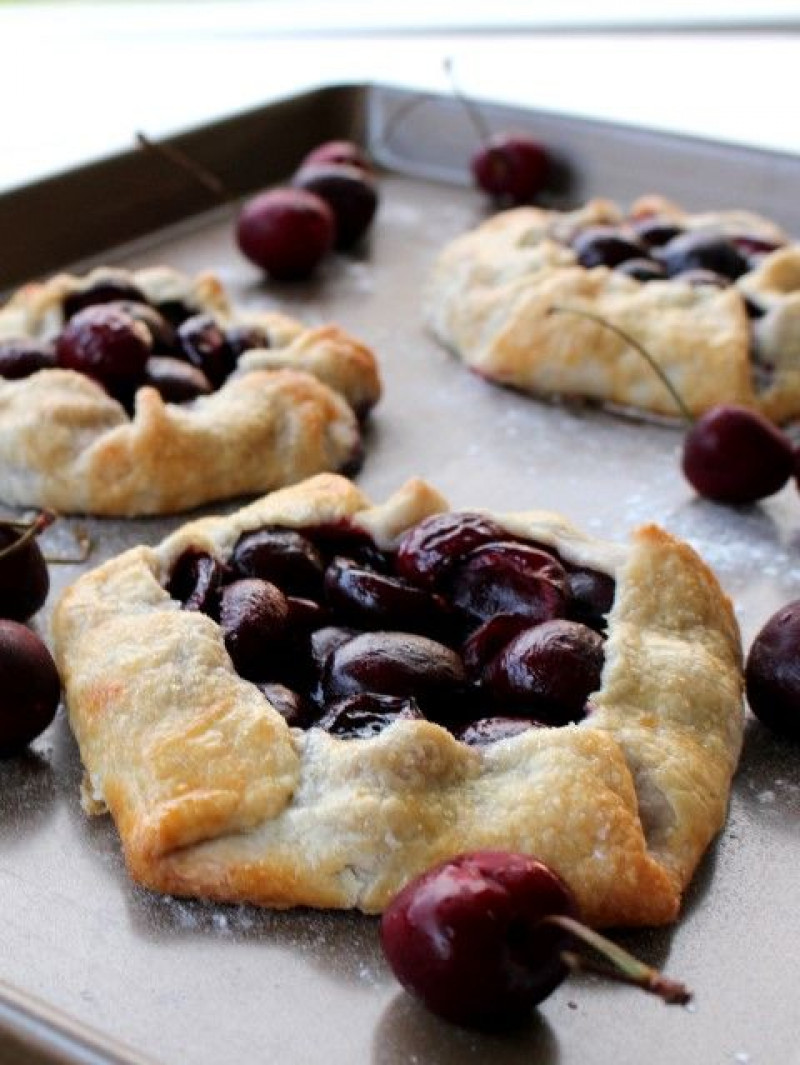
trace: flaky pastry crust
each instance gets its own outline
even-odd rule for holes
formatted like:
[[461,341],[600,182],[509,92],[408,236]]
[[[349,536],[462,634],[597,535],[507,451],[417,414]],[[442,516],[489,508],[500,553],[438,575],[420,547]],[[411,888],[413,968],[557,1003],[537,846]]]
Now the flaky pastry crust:
[[0,338],[51,337],[63,326],[63,298],[106,280],[133,282],[153,304],[177,299],[195,310],[211,312],[221,323],[256,324],[267,333],[271,347],[244,352],[234,375],[215,393],[181,405],[165,403],[155,388],[139,388],[132,417],[92,379],[70,370],[47,369],[21,380],[0,380],[0,498],[9,503],[112,516],[176,513],[215,500],[267,491],[324,470],[343,470],[358,461],[361,447],[358,422],[378,400],[381,388],[375,357],[369,349],[334,324],[311,329],[278,312],[234,312],[219,281],[209,274],[191,278],[163,266],[132,272],[101,267],[82,278],[62,274],[45,283],[25,285],[0,311]]
[[588,920],[597,925],[665,923],[678,915],[681,894],[710,839],[721,828],[741,741],[742,711],[739,634],[732,610],[711,572],[691,549],[653,525],[637,530],[627,548],[586,537],[559,515],[536,511],[492,516],[512,532],[555,546],[565,559],[614,575],[616,583],[601,690],[590,697],[595,711],[577,726],[533,729],[482,748],[470,748],[430,721],[398,721],[370,740],[342,740],[320,729],[294,730],[231,665],[219,627],[206,616],[182,610],[163,588],[172,564],[190,544],[227,558],[241,534],[272,523],[298,528],[348,517],[387,548],[410,526],[447,505],[426,483],[412,479],[383,505],[373,506],[349,481],[333,475],[321,475],[263,498],[230,516],[190,522],[155,548],[136,547],[83,577],[63,595],[53,616],[56,649],[72,726],[86,767],[84,802],[90,813],[108,809],[116,822],[131,875],[144,886],[168,893],[273,906],[353,907],[378,912],[409,879],[439,860],[473,848],[511,849],[534,854],[556,868],[573,888]]
[[[779,423],[800,415],[800,246],[791,245],[765,256],[761,265],[727,289],[670,280],[643,283],[605,267],[583,268],[568,243],[580,228],[590,225],[620,225],[625,219],[653,214],[676,220],[685,229],[712,228],[727,234],[755,234],[777,242],[787,238],[772,222],[746,211],[725,211],[692,215],[659,196],[646,196],[635,202],[626,216],[615,203],[595,199],[576,211],[560,212],[527,207],[502,212],[446,246],[436,262],[424,298],[424,317],[435,336],[476,372],[492,381],[541,396],[576,398],[669,417],[677,416],[674,400],[647,362],[615,333],[576,315],[550,313],[553,306],[571,307],[604,317],[640,341],[665,371],[694,415],[720,403],[736,403],[757,409]],[[751,331],[742,293],[756,297],[765,312]]]

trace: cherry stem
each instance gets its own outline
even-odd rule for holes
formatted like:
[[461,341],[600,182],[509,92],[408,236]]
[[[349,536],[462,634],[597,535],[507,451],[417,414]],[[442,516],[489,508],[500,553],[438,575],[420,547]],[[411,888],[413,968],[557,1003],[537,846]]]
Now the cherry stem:
[[32,522],[7,521],[5,524],[11,528],[24,530],[18,538],[0,550],[0,559],[13,555],[33,540],[56,520],[56,515],[49,511],[41,511]]
[[137,143],[140,147],[166,161],[190,176],[223,204],[233,204],[235,200],[234,196],[217,175],[176,147],[162,142],[155,142],[140,131],[135,134]]
[[573,307],[554,304],[548,310],[547,314],[560,313],[573,314],[594,322],[613,332],[639,353],[659,378],[675,403],[682,417],[691,425],[694,421],[693,416],[683,399],[663,369],[642,344],[626,331],[604,318],[589,311]]
[[543,922],[555,925],[597,951],[605,961],[598,962],[571,951],[562,952],[561,958],[571,971],[585,971],[599,974],[623,983],[635,986],[659,997],[666,1003],[685,1005],[691,1000],[692,995],[685,985],[667,977],[657,970],[643,962],[610,940],[572,918],[562,915],[552,915],[543,918]]
[[478,135],[480,141],[483,145],[490,140],[492,135],[491,130],[480,111],[472,100],[462,92],[455,80],[453,59],[449,57],[444,60],[444,69],[449,81],[453,95],[465,109]]

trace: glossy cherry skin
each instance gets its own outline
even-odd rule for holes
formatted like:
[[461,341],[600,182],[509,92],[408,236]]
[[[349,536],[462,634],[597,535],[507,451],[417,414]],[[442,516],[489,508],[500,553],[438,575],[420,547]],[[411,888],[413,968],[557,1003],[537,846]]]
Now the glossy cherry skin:
[[414,698],[378,694],[370,692],[362,692],[333,703],[328,706],[323,714],[316,722],[316,726],[342,738],[351,739],[368,739],[378,735],[390,725],[399,720],[423,720],[423,716]]
[[147,305],[147,299],[141,290],[131,282],[126,281],[120,278],[97,281],[81,291],[73,292],[65,297],[63,303],[63,311],[65,320],[69,320],[76,314],[87,307],[103,304],[116,303],[122,301]]
[[11,380],[23,379],[43,369],[53,368],[56,364],[56,356],[54,348],[48,343],[25,338],[0,340],[0,378]]
[[360,633],[355,629],[337,625],[328,625],[314,631],[311,636],[311,654],[312,664],[318,677],[322,676],[328,657],[338,648]]
[[147,330],[151,338],[151,351],[157,355],[175,355],[178,351],[178,343],[176,331],[163,315],[149,304],[127,300],[111,302],[107,305],[128,314],[136,321],[140,322]]
[[369,629],[399,630],[428,635],[444,634],[450,614],[441,597],[423,590],[400,578],[374,572],[345,558],[334,558],[325,572],[325,593],[326,601],[342,621],[360,628]]
[[212,384],[201,370],[184,361],[168,356],[151,356],[146,365],[142,384],[155,388],[165,402],[177,404],[188,402],[213,392]]
[[599,266],[616,267],[627,260],[647,258],[647,248],[632,235],[610,226],[593,226],[580,231],[571,243],[580,264],[588,269]]
[[748,504],[770,496],[782,488],[794,471],[794,454],[788,438],[758,412],[734,405],[720,405],[707,412],[692,425],[684,439],[682,466],[685,477],[700,495],[718,502],[734,504]]
[[475,619],[484,622],[498,614],[517,614],[529,618],[532,624],[563,616],[566,612],[568,593],[567,576],[563,567],[552,555],[526,544],[500,542],[486,544],[470,552],[451,574],[448,580],[448,593],[453,604]]
[[579,623],[558,619],[526,630],[508,644],[490,665],[487,674],[487,686],[503,705],[529,711],[535,719],[555,725],[562,725],[584,718],[587,697],[599,688],[604,661],[603,640],[595,631]]
[[290,727],[307,728],[313,724],[315,715],[313,706],[297,692],[283,684],[275,682],[261,682],[256,685],[275,710],[282,716]]
[[572,620],[576,620],[601,631],[605,628],[605,618],[612,608],[614,602],[616,587],[614,579],[610,576],[588,567],[570,566],[567,571],[570,598],[568,606],[568,617]]
[[386,958],[401,984],[433,1012],[454,1023],[485,1030],[517,1024],[564,980],[568,972],[559,954],[570,944],[568,934],[542,920],[551,915],[577,916],[577,906],[571,891],[553,871],[536,859],[517,854],[486,851],[457,856],[431,869],[407,885],[386,909],[381,922],[381,941]]
[[147,361],[151,353],[151,338],[149,332],[128,314],[113,307],[102,304],[85,308],[73,316],[59,335],[56,342],[57,361],[60,367],[77,371],[96,379],[113,394],[117,391],[138,384],[143,378]]
[[471,169],[476,184],[493,198],[513,204],[523,204],[528,202],[545,188],[549,179],[550,163],[547,151],[541,144],[524,134],[497,133],[471,157]]
[[423,587],[434,587],[441,583],[448,572],[460,562],[467,553],[484,544],[511,538],[500,525],[482,514],[469,512],[454,512],[435,515],[422,521],[408,531],[399,542],[396,563],[397,572],[406,579]]
[[321,144],[308,153],[301,163],[301,167],[312,164],[322,164],[343,165],[357,168],[368,174],[372,173],[373,169],[372,164],[364,149],[352,141],[344,140],[333,140]]
[[796,600],[783,607],[768,620],[755,638],[747,657],[745,673],[747,698],[751,709],[761,722],[778,735],[800,742],[800,600]]
[[219,617],[226,648],[238,672],[248,678],[268,679],[273,675],[275,654],[289,630],[289,607],[286,597],[275,585],[257,578],[245,578],[223,587],[220,599]]
[[189,363],[201,370],[215,388],[220,387],[235,367],[236,360],[223,329],[210,314],[192,315],[178,327],[177,336],[180,350]]
[[[0,555],[0,617],[20,622],[27,621],[44,605],[49,591],[50,583],[48,569],[42,552],[36,540],[32,538],[6,555]],[[21,531],[7,523],[0,523],[0,552],[20,541]]]
[[518,635],[532,625],[530,619],[522,615],[514,614],[498,614],[491,617],[472,632],[461,648],[462,659],[470,675],[476,679],[480,678],[491,661]]
[[323,690],[328,702],[364,692],[415,698],[426,716],[437,719],[464,711],[462,704],[466,697],[468,685],[463,663],[458,655],[449,648],[425,637],[401,632],[379,632],[358,635],[339,646],[328,656],[323,677]]
[[219,589],[228,575],[228,568],[220,561],[199,548],[189,548],[180,555],[173,565],[166,587],[171,597],[179,601],[186,610],[196,610],[214,616],[217,610]]
[[369,229],[378,206],[378,197],[374,181],[361,169],[350,166],[314,163],[302,166],[292,178],[292,185],[315,194],[325,201],[333,213],[335,221],[335,233],[334,246],[340,250],[350,249],[358,243]]
[[748,263],[731,241],[714,232],[702,231],[684,233],[665,244],[659,251],[659,259],[665,266],[670,276],[697,269],[708,270],[734,281],[748,270]]
[[265,349],[270,347],[270,339],[266,331],[256,325],[237,325],[228,327],[224,334],[229,348],[236,359],[245,352],[256,349]]
[[542,724],[527,717],[503,716],[498,715],[474,720],[456,730],[455,735],[462,742],[469,746],[483,747],[495,742],[511,738]]
[[323,257],[333,246],[336,231],[334,214],[328,204],[318,196],[303,189],[277,188],[260,194],[245,204],[239,216],[236,233],[239,246],[245,256],[277,280],[300,280],[309,277]]
[[53,721],[59,702],[61,685],[57,669],[48,649],[35,633],[16,621],[4,620],[0,622],[0,757],[7,757],[19,753]]
[[240,576],[258,577],[276,584],[287,594],[306,598],[317,599],[322,595],[324,568],[322,556],[309,539],[299,532],[289,529],[264,528],[243,535],[236,544],[231,560],[232,569]]

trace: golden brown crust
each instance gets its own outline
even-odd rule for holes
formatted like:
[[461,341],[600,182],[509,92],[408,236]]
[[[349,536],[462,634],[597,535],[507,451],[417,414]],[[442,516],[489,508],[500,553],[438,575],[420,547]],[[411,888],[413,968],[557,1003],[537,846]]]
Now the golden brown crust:
[[[538,395],[574,397],[675,418],[675,401],[644,359],[609,329],[574,315],[549,313],[553,306],[572,307],[604,317],[640,341],[668,374],[694,415],[718,403],[735,403],[757,408],[778,422],[800,414],[800,248],[780,249],[727,290],[675,280],[642,283],[604,267],[583,269],[567,243],[586,224],[622,224],[622,210],[607,201],[595,200],[574,213],[521,208],[501,213],[448,245],[438,258],[425,297],[425,318],[436,337],[485,378]],[[712,227],[723,232],[756,234],[775,241],[786,238],[774,224],[750,212],[732,211],[691,215],[660,197],[649,196],[632,205],[631,217],[655,214],[674,219],[689,230]],[[768,311],[756,326],[754,347],[742,292],[757,295]],[[756,359],[766,372],[753,372]]]
[[261,492],[296,481],[320,471],[343,469],[357,460],[361,448],[358,421],[379,399],[381,385],[373,352],[335,325],[312,329],[276,312],[234,314],[219,281],[209,274],[192,279],[162,266],[135,272],[99,268],[83,278],[61,275],[46,283],[24,286],[0,312],[0,337],[51,336],[62,326],[64,297],[103,280],[132,281],[154,302],[177,299],[194,308],[212,313],[221,323],[255,323],[267,333],[271,347],[244,352],[236,373],[213,395],[180,405],[165,403],[153,388],[139,388],[133,418],[90,378],[65,370],[43,370],[21,381],[0,381],[0,496],[6,503],[43,506],[62,511],[124,516],[175,512],[220,499]]
[[740,749],[742,716],[739,636],[732,609],[709,570],[689,548],[654,526],[638,531],[628,548],[587,538],[558,515],[536,512],[494,516],[511,531],[556,546],[566,559],[615,575],[617,586],[601,690],[590,698],[597,710],[578,726],[536,729],[483,748],[469,748],[433,722],[398,722],[371,740],[341,740],[319,729],[291,730],[251,684],[235,675],[217,625],[180,608],[162,588],[170,565],[191,544],[227,557],[243,531],[274,523],[297,527],[349,517],[386,546],[423,517],[446,508],[441,496],[421,481],[411,481],[385,504],[375,507],[345,479],[324,475],[268,496],[229,517],[203,519],[185,526],[157,547],[131,550],[82,578],[64,594],[55,612],[54,631],[70,716],[88,775],[87,808],[106,803],[118,826],[131,875],[154,890],[276,906],[303,905],[381,910],[406,881],[436,861],[465,850],[487,847],[532,852],[558,869],[575,891],[589,921],[599,925],[664,923],[677,917],[681,894],[705,848],[723,823],[730,781]]

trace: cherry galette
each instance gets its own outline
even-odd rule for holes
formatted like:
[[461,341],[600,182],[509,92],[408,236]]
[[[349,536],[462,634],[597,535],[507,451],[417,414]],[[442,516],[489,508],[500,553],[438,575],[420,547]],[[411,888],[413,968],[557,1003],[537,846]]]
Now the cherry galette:
[[800,415],[800,249],[774,223],[752,212],[733,210],[691,214],[660,196],[645,196],[626,212],[607,200],[593,200],[575,211],[561,212],[527,207],[501,212],[446,247],[437,260],[425,297],[425,318],[436,337],[482,377],[533,394],[603,403],[618,408],[673,417],[681,416],[669,391],[646,361],[619,334],[586,317],[553,312],[554,308],[589,312],[624,331],[645,347],[671,380],[693,415],[724,402],[753,407],[778,423]]
[[438,492],[415,480],[377,507],[344,478],[323,474],[228,516],[191,522],[156,547],[131,549],[78,580],[56,607],[54,633],[71,721],[86,769],[84,800],[88,812],[112,812],[133,878],[159,891],[278,906],[305,905],[381,910],[402,885],[432,864],[465,850],[503,848],[540,856],[570,884],[589,920],[597,924],[658,923],[676,918],[682,890],[710,839],[723,823],[729,784],[739,751],[742,717],[739,635],[732,611],[712,574],[692,550],[653,525],[637,531],[627,548],[586,537],[558,515],[541,512],[498,515],[474,511],[449,512]]
[[209,274],[192,279],[164,266],[133,272],[100,268],[81,278],[64,275],[22,288],[0,311],[0,498],[9,503],[110,515],[170,513],[232,496],[256,493],[299,480],[320,470],[355,470],[361,456],[360,424],[381,394],[377,366],[372,352],[335,325],[311,329],[277,312],[234,312],[218,280]]

